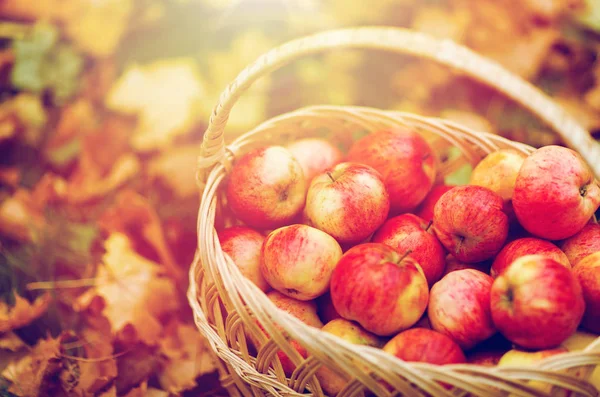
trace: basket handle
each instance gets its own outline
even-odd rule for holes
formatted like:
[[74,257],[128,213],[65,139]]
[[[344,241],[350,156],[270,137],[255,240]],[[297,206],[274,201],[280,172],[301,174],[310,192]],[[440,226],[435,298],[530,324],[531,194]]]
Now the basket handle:
[[440,40],[422,33],[396,27],[363,27],[328,31],[290,41],[267,52],[243,70],[223,92],[211,115],[209,123],[204,135],[198,165],[200,170],[208,169],[223,159],[225,154],[224,131],[231,109],[239,97],[259,78],[298,58],[334,48],[354,48],[377,49],[400,53],[406,53],[433,60],[463,72],[475,79],[495,88],[514,100],[544,121],[560,135],[568,146],[579,152],[592,169],[596,177],[600,178],[600,145],[592,139],[589,133],[562,108],[536,87],[513,74],[496,63],[479,55],[465,47],[448,40]]

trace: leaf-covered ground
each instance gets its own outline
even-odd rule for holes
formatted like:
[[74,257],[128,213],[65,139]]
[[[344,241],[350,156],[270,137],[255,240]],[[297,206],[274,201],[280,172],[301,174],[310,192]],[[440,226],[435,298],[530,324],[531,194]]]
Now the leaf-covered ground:
[[[195,165],[203,130],[220,93],[244,66],[272,47],[291,38],[331,28],[365,25],[405,26],[465,44],[537,85],[569,110],[588,129],[600,138],[600,8],[595,0],[374,0],[3,0],[0,9],[0,395],[105,396],[223,395],[208,346],[195,328],[185,297],[188,267],[195,249],[198,194],[195,178]],[[536,146],[561,142],[549,129],[497,93],[429,62],[379,52],[337,51],[297,61],[261,81],[235,106],[226,132],[231,139],[271,116],[312,104],[366,105],[440,116]],[[466,169],[453,176],[458,184],[470,170]]]

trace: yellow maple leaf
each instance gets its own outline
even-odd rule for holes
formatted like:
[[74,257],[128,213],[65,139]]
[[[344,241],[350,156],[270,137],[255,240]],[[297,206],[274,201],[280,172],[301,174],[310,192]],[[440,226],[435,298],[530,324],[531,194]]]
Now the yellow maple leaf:
[[58,372],[60,368],[60,339],[49,339],[40,340],[30,353],[13,362],[9,363],[0,375],[10,381],[11,385],[8,391],[19,396],[36,396],[40,394],[40,390],[45,379]]
[[133,10],[133,0],[98,0],[96,1],[87,1],[81,2],[81,8],[75,17],[66,20],[65,30],[68,36],[84,51],[96,56],[103,57],[111,55],[118,45],[127,29],[130,15]]
[[175,59],[160,60],[144,66],[134,65],[127,69],[112,87],[106,98],[106,104],[108,108],[125,113],[137,115],[139,121],[131,142],[134,149],[138,151],[148,151],[156,149],[161,149],[171,144],[174,138],[185,133],[191,128],[198,118],[197,110],[204,95],[204,87],[197,70],[197,66],[192,59],[179,58]]
[[137,254],[132,248],[130,240],[123,233],[112,233],[105,242],[106,251],[101,265],[97,269],[95,286],[80,297],[78,303],[80,307],[87,307],[96,296],[102,297],[105,303],[102,313],[110,321],[112,332],[117,332],[123,329],[127,324],[131,324],[135,329],[140,340],[149,345],[157,343],[162,331],[161,316],[175,310],[180,306],[176,296],[176,289],[172,280],[164,276],[164,272],[160,265]]
[[202,375],[214,372],[216,369],[215,361],[207,341],[198,331],[193,325],[176,322],[172,322],[169,326],[165,338],[161,339],[160,346],[160,351],[166,356],[168,360],[159,374],[158,379],[162,388],[172,393],[176,394],[192,388],[196,386],[196,378]]

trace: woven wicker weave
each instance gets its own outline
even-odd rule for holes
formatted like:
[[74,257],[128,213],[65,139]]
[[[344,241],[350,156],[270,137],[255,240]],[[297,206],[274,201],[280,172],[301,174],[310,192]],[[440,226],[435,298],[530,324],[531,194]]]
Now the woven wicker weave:
[[[452,42],[435,39],[419,33],[396,28],[372,27],[325,32],[290,42],[267,53],[240,73],[223,93],[212,115],[202,144],[198,177],[203,192],[198,215],[198,249],[190,271],[189,299],[198,329],[205,335],[217,356],[223,384],[232,395],[265,395],[295,396],[309,394],[321,396],[323,392],[314,374],[323,365],[351,379],[338,395],[344,397],[370,392],[377,395],[490,396],[512,395],[519,396],[547,395],[527,384],[528,379],[548,384],[547,391],[553,396],[569,391],[579,396],[595,396],[599,393],[587,380],[597,366],[600,372],[600,337],[584,351],[566,353],[546,359],[535,368],[492,368],[473,365],[456,365],[438,366],[421,363],[406,363],[378,349],[350,344],[341,339],[311,327],[275,307],[262,291],[243,276],[231,259],[222,252],[214,226],[216,211],[224,205],[220,187],[237,156],[255,146],[270,143],[288,143],[293,139],[326,134],[332,140],[347,147],[353,142],[349,132],[370,132],[388,127],[409,126],[418,130],[434,147],[441,165],[439,175],[443,177],[466,163],[476,164],[486,154],[506,147],[530,154],[532,147],[490,134],[472,131],[453,122],[405,113],[360,107],[318,106],[305,108],[268,120],[225,147],[223,133],[230,111],[240,95],[262,76],[300,57],[336,48],[366,48],[412,54],[439,62],[491,86],[524,106],[555,130],[570,147],[578,151],[593,169],[596,176],[600,176],[600,148],[580,126],[559,107],[538,90],[495,64]],[[276,355],[281,349],[297,366],[293,374],[287,379]],[[304,360],[289,343],[293,339],[306,348],[310,358]],[[463,156],[448,159],[447,151],[451,147],[459,148]],[[272,336],[268,340],[258,326],[257,322]],[[257,344],[256,351],[249,345],[250,339]]]

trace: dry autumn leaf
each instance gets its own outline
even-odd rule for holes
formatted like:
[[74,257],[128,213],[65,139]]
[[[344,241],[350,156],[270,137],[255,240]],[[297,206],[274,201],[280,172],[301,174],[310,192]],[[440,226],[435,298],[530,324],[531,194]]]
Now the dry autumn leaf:
[[11,385],[8,391],[19,396],[36,396],[41,394],[39,390],[46,390],[48,385],[61,369],[60,348],[60,339],[47,338],[39,341],[29,354],[16,361],[10,363],[3,371],[0,375],[10,381]]
[[193,325],[181,323],[178,321],[173,321],[167,328],[165,337],[161,340],[160,347],[160,352],[167,357],[167,361],[158,376],[159,383],[163,389],[176,394],[192,388],[196,386],[196,380],[199,376],[216,371],[217,367],[214,361],[213,354],[206,340]]
[[169,275],[175,280],[180,281],[184,276],[182,269],[176,263],[172,253],[166,241],[161,221],[156,212],[147,199],[134,191],[129,189],[121,191],[115,199],[114,205],[107,209],[101,216],[99,220],[99,224],[102,229],[108,232],[118,232],[126,234],[134,241],[140,236],[154,249],[161,263],[165,268]]
[[197,144],[188,146],[178,147],[161,153],[150,161],[148,167],[148,173],[151,180],[157,179],[165,183],[178,197],[185,198],[198,194],[198,188],[196,182],[196,163],[199,153]]
[[98,57],[105,57],[111,55],[115,50],[126,31],[130,15],[133,10],[134,3],[133,0],[104,0],[100,1],[91,1],[79,2],[81,6],[76,15],[68,20],[65,26],[65,30],[67,34],[78,46],[82,50]]
[[45,294],[40,296],[32,303],[15,293],[15,304],[11,307],[3,301],[0,301],[0,333],[9,331],[20,328],[29,324],[33,321],[41,316],[48,308],[51,298],[49,294]]
[[22,349],[26,346],[22,339],[17,336],[14,332],[7,332],[5,333],[0,333],[0,349],[6,350],[14,352],[18,351]]
[[131,141],[133,148],[138,151],[149,151],[159,149],[163,149],[171,144],[176,137],[186,133],[195,122],[199,116],[196,111],[204,95],[204,87],[198,73],[197,66],[193,60],[183,58],[157,61],[148,65],[141,66],[137,65],[130,67],[115,83],[108,94],[105,102],[108,108],[117,111],[138,116],[138,124]]
[[108,384],[116,378],[117,374],[117,366],[112,343],[110,322],[101,313],[103,306],[102,298],[97,297],[96,301],[91,303],[85,311],[81,312],[84,323],[84,325],[78,334],[78,338],[82,343],[81,347],[85,353],[85,359],[81,359],[78,363],[79,367],[80,375],[76,390],[79,395],[94,395],[105,389]]
[[127,325],[133,326],[142,342],[151,345],[158,342],[162,332],[161,316],[178,309],[179,301],[173,298],[177,293],[174,282],[165,276],[165,272],[160,265],[141,256],[133,251],[130,241],[126,235],[114,232],[108,237],[105,243],[106,252],[96,274],[95,286],[82,295],[78,301],[78,305],[83,308],[88,307],[96,296],[103,298],[105,303],[102,313],[110,321],[112,333],[120,331]]

